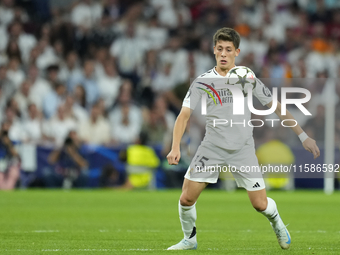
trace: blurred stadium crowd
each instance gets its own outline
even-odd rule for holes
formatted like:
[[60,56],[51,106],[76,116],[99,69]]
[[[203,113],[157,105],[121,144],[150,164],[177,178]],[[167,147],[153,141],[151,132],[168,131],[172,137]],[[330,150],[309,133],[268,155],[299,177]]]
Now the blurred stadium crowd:
[[[241,52],[237,59],[237,65],[249,66],[267,86],[304,86],[312,92],[312,99],[308,109],[313,112],[313,117],[307,118],[296,113],[300,124],[318,141],[324,141],[324,87],[328,77],[337,78],[340,74],[340,2],[336,0],[264,0],[258,1],[250,0],[95,0],[61,1],[53,0],[0,0],[0,122],[6,122],[9,126],[8,136],[12,140],[46,145],[61,146],[71,130],[75,130],[83,143],[108,146],[117,146],[135,143],[141,131],[148,133],[148,145],[163,145],[164,154],[168,151],[175,119],[190,84],[190,80],[212,68],[214,64],[212,36],[222,26],[235,28],[241,35]],[[257,145],[277,136],[289,144],[293,145],[299,140],[286,129],[278,127],[281,131],[265,127],[254,130]],[[340,118],[336,118],[337,141],[340,141]],[[287,78],[296,78],[294,82],[289,82]],[[340,114],[340,104],[336,111]]]

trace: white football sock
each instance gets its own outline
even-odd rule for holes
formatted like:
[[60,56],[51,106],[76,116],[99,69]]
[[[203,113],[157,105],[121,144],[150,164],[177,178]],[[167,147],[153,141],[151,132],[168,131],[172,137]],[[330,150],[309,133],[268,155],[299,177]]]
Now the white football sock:
[[197,218],[196,209],[195,204],[191,206],[182,206],[179,201],[179,215],[181,224],[185,239],[189,240],[189,239],[196,242],[196,231],[195,222]]
[[273,224],[274,228],[278,228],[280,229],[284,227],[285,226],[278,212],[276,204],[274,200],[268,197],[267,198],[267,202],[268,200],[267,208],[263,211],[259,211],[265,216],[266,216],[269,221]]

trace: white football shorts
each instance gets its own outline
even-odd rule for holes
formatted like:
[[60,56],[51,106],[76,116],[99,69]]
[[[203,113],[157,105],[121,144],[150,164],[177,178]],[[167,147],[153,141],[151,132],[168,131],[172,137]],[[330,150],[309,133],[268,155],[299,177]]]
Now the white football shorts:
[[207,141],[202,141],[202,142],[193,158],[189,167],[184,177],[189,180],[197,182],[216,183],[221,173],[228,172],[232,174],[239,188],[242,187],[249,191],[255,191],[264,189],[265,185],[255,152],[254,140],[251,137],[241,149],[237,150],[228,150],[218,147]]

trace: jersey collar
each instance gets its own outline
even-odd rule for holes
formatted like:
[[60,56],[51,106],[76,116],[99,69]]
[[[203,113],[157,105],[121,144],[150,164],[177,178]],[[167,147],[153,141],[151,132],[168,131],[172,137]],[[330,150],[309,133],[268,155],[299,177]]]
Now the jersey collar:
[[230,71],[236,67],[238,67],[236,65],[228,71],[226,75],[226,76],[223,76],[218,73],[215,68],[216,68],[216,66],[212,69],[216,76],[217,76],[221,77],[226,78],[227,75]]

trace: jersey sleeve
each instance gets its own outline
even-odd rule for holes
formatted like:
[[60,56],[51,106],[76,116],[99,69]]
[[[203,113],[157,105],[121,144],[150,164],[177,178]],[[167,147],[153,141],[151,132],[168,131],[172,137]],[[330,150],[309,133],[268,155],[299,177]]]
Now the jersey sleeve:
[[182,107],[183,106],[189,108],[193,110],[194,110],[198,102],[201,100],[202,94],[201,90],[198,87],[199,84],[197,82],[198,79],[195,79],[193,83],[191,85],[183,101]]
[[256,80],[256,85],[254,89],[253,90],[253,95],[260,101],[263,106],[266,105],[272,101],[272,96],[271,92],[268,88],[268,87],[263,84],[257,77]]

